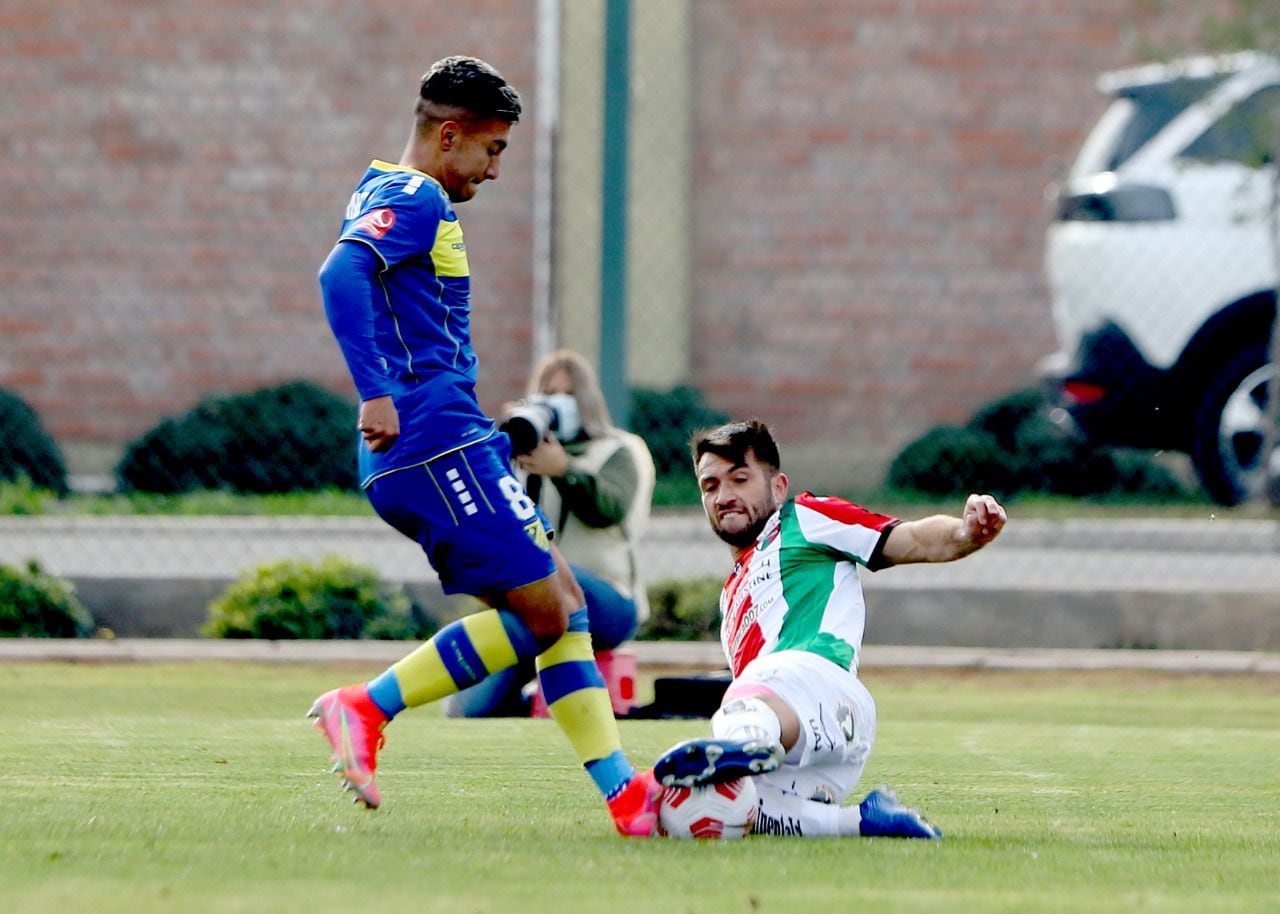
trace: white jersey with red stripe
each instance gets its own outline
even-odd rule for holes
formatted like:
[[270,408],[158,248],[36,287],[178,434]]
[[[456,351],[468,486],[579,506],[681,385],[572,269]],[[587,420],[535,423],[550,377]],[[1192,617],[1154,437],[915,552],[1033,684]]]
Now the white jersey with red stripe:
[[865,606],[857,565],[873,570],[883,566],[883,544],[898,518],[874,513],[840,498],[815,496],[806,491],[788,501],[771,516],[754,544],[740,556],[721,593],[721,643],[735,677],[758,655],[781,650],[804,650],[823,656],[843,668],[855,671],[865,626]]

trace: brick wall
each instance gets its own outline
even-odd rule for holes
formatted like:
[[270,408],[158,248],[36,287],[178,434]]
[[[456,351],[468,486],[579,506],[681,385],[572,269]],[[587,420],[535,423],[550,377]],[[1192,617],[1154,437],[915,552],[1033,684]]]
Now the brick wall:
[[694,204],[696,381],[716,405],[735,415],[757,414],[770,421],[805,467],[807,479],[879,482],[886,461],[907,441],[938,423],[962,423],[982,403],[1035,381],[1035,364],[1056,348],[1042,268],[1042,243],[1050,212],[1045,187],[1063,176],[1085,133],[1106,105],[1093,87],[1099,71],[1141,61],[1140,40],[1167,47],[1184,38],[1150,16],[1151,7],[1102,0],[1067,3],[1018,0],[700,0],[695,3],[696,57]]
[[[1033,381],[1034,365],[1055,346],[1041,271],[1046,185],[1060,177],[1103,102],[1092,90],[1097,71],[1140,61],[1139,35],[1161,40],[1160,25],[1112,0],[694,0],[693,381],[723,410],[769,418],[821,475],[872,480],[898,446],[938,422],[961,422],[980,402]],[[383,0],[359,4],[93,0],[43,6],[0,0],[0,382],[35,404],[59,440],[121,443],[204,396],[306,375],[346,393],[350,385],[320,311],[314,273],[330,247],[349,191],[371,157],[399,158],[418,78],[431,60],[456,51],[490,58],[532,103],[534,2],[476,0],[464,5]],[[489,409],[521,389],[528,364],[533,113],[530,109],[505,160],[503,178],[462,209],[472,267],[482,395]]]
[[[320,309],[315,273],[333,243],[347,197],[371,158],[398,159],[409,132],[418,79],[432,61],[453,52],[488,58],[529,97],[534,83],[534,3],[470,0],[464,15],[456,5],[388,0],[373,3],[123,2],[96,0],[40,6],[5,0],[0,5],[0,276],[0,383],[34,404],[60,441],[122,442],[209,393],[240,390],[295,377],[312,377],[346,394],[352,390]],[[461,210],[475,280],[475,328],[489,392],[496,398],[522,386],[527,365],[533,131],[528,118],[516,128],[503,176]]]

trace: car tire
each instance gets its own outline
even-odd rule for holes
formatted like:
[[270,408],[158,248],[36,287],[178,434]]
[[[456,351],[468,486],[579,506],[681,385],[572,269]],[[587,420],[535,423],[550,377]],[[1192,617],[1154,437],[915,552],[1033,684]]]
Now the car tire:
[[1269,363],[1268,346],[1260,343],[1245,348],[1226,362],[1206,388],[1194,414],[1190,455],[1201,484],[1211,498],[1223,505],[1235,505],[1261,494],[1266,482],[1266,469],[1261,457],[1270,379],[1275,367]]

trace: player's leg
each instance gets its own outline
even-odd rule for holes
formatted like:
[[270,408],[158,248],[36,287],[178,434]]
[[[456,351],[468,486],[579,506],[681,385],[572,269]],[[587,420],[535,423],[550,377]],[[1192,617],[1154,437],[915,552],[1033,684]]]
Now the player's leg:
[[755,832],[761,834],[805,836],[887,836],[933,838],[941,835],[917,813],[903,806],[887,788],[877,788],[858,806],[841,805],[859,781],[875,742],[877,715],[874,699],[855,674],[815,654],[786,650],[760,659],[748,666],[727,692],[725,701],[713,721],[713,732],[735,735],[758,733],[775,718],[786,750],[785,765],[755,780],[760,799]]
[[[385,520],[423,546],[447,593],[499,593],[531,583],[534,588],[557,573],[546,546],[546,534],[540,515],[512,476],[500,447],[477,445],[419,467],[392,473],[375,480],[368,490],[371,503]],[[375,778],[377,752],[382,743],[382,728],[401,711],[440,699],[479,682],[493,673],[532,659],[563,634],[568,620],[558,600],[531,601],[519,614],[506,608],[483,610],[448,624],[429,640],[373,680],[334,690],[317,699],[310,713],[332,744],[337,772],[358,801],[373,809],[381,802]]]
[[654,767],[655,775],[664,786],[692,786],[729,781],[741,777],[766,773],[779,767],[788,748],[796,743],[799,727],[798,718],[782,699],[768,689],[749,682],[738,681],[731,685],[720,708],[711,720],[711,737],[687,740],[672,747],[659,758]]
[[530,713],[530,700],[524,696],[524,685],[534,677],[535,670],[532,664],[521,664],[493,673],[481,682],[444,699],[444,713],[449,717],[483,718],[490,717],[528,717]]
[[[566,634],[537,658],[538,679],[549,713],[565,733],[589,776],[603,795],[620,834],[646,837],[654,832],[659,788],[650,771],[637,772],[624,755],[609,693],[595,661],[584,594],[560,552],[553,546],[551,551],[558,571],[550,580],[561,606],[567,608],[568,622]],[[535,602],[551,598],[543,591],[521,588],[507,594],[507,603],[518,614]]]
[[570,562],[571,572],[584,593],[593,650],[597,652],[614,649],[635,635],[638,625],[636,602],[622,593],[608,581]]
[[[491,675],[483,681],[445,699],[446,716],[467,718],[528,716],[531,707],[523,686],[536,674],[535,665],[523,663]],[[606,580],[571,563],[570,568],[585,597],[593,652],[612,650],[633,636],[637,627],[637,612],[634,600],[624,595]]]

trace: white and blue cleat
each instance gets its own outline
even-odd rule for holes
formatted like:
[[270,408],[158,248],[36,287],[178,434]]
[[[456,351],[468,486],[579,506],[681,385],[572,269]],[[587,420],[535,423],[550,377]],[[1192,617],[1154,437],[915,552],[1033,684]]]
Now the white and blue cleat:
[[670,748],[656,762],[653,769],[655,777],[665,787],[689,787],[720,783],[774,771],[782,764],[785,753],[780,743],[758,739],[737,740],[731,739],[697,738],[682,742]]
[[858,807],[861,815],[860,834],[865,837],[887,837],[933,839],[941,839],[942,832],[930,824],[920,813],[903,805],[888,787],[878,787],[870,792]]

